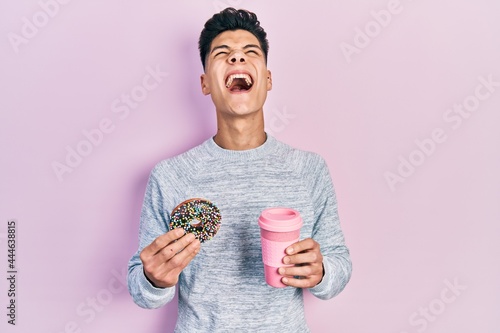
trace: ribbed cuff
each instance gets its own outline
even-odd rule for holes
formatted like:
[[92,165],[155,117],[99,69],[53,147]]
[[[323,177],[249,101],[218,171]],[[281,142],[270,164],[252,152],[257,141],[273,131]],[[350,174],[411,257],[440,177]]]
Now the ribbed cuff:
[[330,298],[331,291],[332,285],[334,278],[333,266],[329,258],[324,258],[323,262],[324,272],[323,278],[320,283],[313,287],[308,290],[317,298],[325,300]]
[[175,292],[175,286],[167,288],[159,288],[154,286],[147,278],[143,272],[139,273],[140,278],[140,282],[139,280],[141,290],[144,297],[145,298],[154,302],[157,302],[159,299],[164,300],[166,296],[170,294]]

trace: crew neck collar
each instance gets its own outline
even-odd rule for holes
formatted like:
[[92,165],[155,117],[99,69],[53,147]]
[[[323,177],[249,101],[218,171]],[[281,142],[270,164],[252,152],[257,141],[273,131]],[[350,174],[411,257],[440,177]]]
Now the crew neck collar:
[[217,158],[229,160],[248,160],[257,159],[262,157],[274,151],[277,146],[277,140],[273,137],[266,133],[266,141],[261,145],[255,148],[250,149],[246,150],[232,150],[223,148],[217,145],[212,137],[205,142],[205,146],[211,154],[213,156]]

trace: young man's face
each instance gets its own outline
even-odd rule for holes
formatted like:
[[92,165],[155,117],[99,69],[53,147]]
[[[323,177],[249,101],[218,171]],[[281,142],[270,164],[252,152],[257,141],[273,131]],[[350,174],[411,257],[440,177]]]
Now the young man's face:
[[258,112],[262,112],[262,108],[267,96],[267,91],[272,89],[272,80],[271,73],[267,68],[264,55],[257,38],[251,33],[245,30],[237,30],[233,31],[226,31],[218,35],[212,42],[206,61],[205,73],[201,77],[202,92],[206,95],[210,94],[219,115],[224,116],[243,116]]

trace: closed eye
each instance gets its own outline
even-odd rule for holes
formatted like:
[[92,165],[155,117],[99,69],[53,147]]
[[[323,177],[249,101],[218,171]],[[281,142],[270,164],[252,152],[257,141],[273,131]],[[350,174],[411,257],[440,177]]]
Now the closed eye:
[[224,54],[228,54],[228,52],[219,52],[215,54],[214,57],[214,58],[218,56],[219,55]]

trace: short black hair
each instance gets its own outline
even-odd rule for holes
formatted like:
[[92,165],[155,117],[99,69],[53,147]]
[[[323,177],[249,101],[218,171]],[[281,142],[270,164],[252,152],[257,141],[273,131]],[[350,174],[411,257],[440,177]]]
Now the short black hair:
[[210,50],[211,42],[220,34],[226,31],[245,30],[253,34],[258,40],[263,51],[266,63],[267,63],[267,56],[269,48],[269,43],[267,39],[267,35],[257,18],[256,14],[242,9],[238,10],[232,7],[228,7],[220,12],[213,15],[205,24],[199,39],[199,47],[200,55],[204,71],[205,69],[206,56]]

